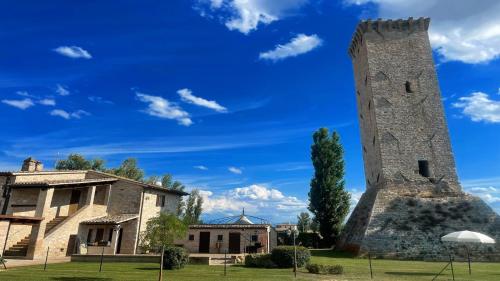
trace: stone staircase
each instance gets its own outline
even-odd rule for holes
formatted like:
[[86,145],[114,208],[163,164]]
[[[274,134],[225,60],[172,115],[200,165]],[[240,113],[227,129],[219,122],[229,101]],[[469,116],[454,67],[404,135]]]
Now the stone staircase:
[[5,251],[3,256],[8,257],[24,257],[26,256],[30,240],[30,235],[27,236]]
[[68,216],[58,216],[53,219],[46,224],[45,234],[49,233],[51,230],[65,220]]

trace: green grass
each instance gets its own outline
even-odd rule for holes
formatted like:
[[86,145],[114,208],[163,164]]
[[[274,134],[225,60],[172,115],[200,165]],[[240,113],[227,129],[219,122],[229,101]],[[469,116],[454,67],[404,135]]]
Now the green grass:
[[[99,273],[99,263],[76,263],[49,264],[47,271],[43,272],[43,266],[35,266],[15,268],[0,272],[0,280],[43,280],[66,281],[85,281],[94,280],[98,281],[125,280],[158,280],[158,265],[147,263],[104,263],[103,272]],[[164,280],[199,280],[203,281],[220,280],[271,280],[275,281],[294,280],[292,271],[288,269],[259,269],[236,266],[228,267],[227,276],[223,277],[223,266],[216,266],[191,265],[181,270],[165,271]],[[439,262],[430,262],[383,260],[373,260],[372,263],[375,281],[417,281],[422,280],[430,281],[433,277],[447,263]],[[352,258],[345,254],[328,251],[313,251],[312,262],[331,265],[338,264],[344,266],[344,274],[340,276],[334,275],[330,276],[307,274],[303,268],[299,273],[297,280],[370,280],[368,259]],[[454,265],[455,273],[455,280],[494,281],[500,280],[500,263],[472,263],[472,276],[468,276],[467,263],[457,261]],[[447,270],[438,280],[451,280],[451,271]]]

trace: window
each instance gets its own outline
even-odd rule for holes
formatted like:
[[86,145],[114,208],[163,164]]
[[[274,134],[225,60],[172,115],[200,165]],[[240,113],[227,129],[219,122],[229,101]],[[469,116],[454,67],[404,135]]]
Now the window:
[[157,196],[156,205],[158,207],[164,207],[165,205],[165,195],[159,195]]
[[108,241],[112,242],[110,241],[112,241],[113,229],[114,228],[110,228],[109,230]]
[[93,242],[90,240],[92,239],[93,229],[89,229],[88,232],[87,239],[87,243]]
[[223,242],[223,235],[218,235],[217,237],[217,241],[221,242],[222,240]]
[[429,164],[427,160],[419,160],[418,163],[419,170],[419,174],[424,177],[430,177],[430,175]]
[[251,238],[252,243],[253,242],[257,242],[258,240],[258,235],[252,235]]
[[98,228],[100,229],[97,229],[95,242],[96,241],[98,242],[103,240],[104,234],[104,230],[103,228]]
[[412,93],[414,92],[413,89],[411,82],[407,81],[406,80],[405,87],[407,93]]
[[191,234],[189,236],[189,241],[194,241],[194,236],[195,235]]

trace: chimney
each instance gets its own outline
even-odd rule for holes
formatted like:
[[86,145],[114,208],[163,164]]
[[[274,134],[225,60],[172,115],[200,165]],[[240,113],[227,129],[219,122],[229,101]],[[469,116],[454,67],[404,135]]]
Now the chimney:
[[43,163],[34,159],[35,158],[30,157],[26,159],[25,159],[22,166],[21,171],[26,172],[39,172],[43,170]]

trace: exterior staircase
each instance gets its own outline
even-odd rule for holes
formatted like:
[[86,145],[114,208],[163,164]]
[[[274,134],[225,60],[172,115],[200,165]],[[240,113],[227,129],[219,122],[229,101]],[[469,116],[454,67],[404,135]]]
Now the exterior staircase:
[[8,257],[24,257],[27,255],[28,245],[29,247],[30,237],[32,235],[28,235],[7,250],[6,249],[3,256]]
[[68,216],[58,216],[53,219],[46,224],[45,234],[49,233],[51,230],[65,220]]

